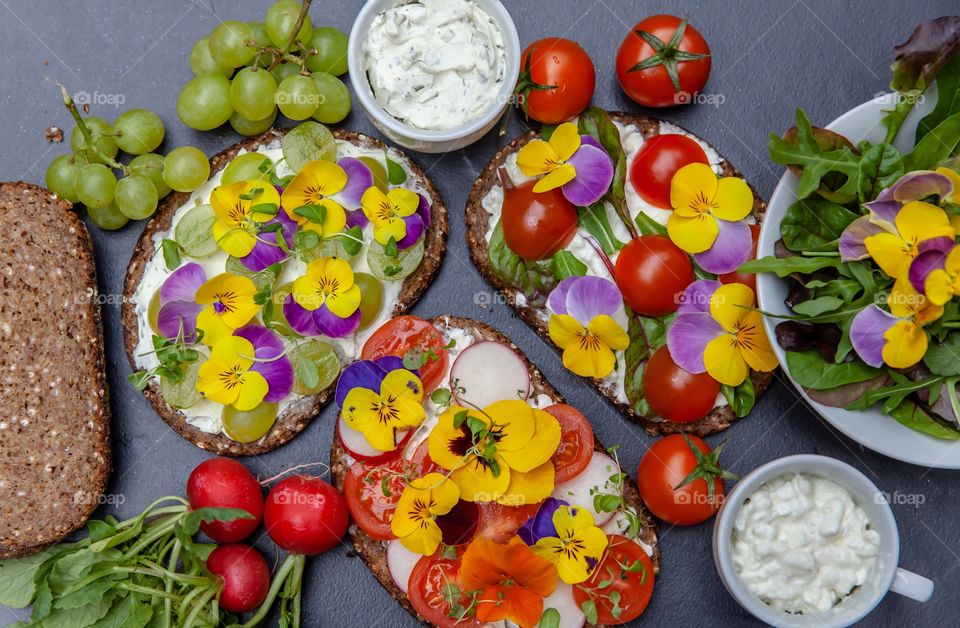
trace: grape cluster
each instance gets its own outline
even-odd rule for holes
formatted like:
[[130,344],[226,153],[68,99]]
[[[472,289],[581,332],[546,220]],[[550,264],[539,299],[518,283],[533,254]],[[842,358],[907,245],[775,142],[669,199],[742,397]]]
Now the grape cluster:
[[[273,125],[279,112],[292,120],[299,121],[312,117],[325,125],[340,122],[348,115],[351,105],[350,95],[345,85],[338,77],[347,71],[347,36],[337,28],[329,27],[314,28],[307,13],[309,2],[300,3],[295,0],[279,0],[268,9],[264,22],[225,21],[216,26],[208,36],[197,41],[190,53],[190,66],[196,76],[185,85],[178,96],[177,114],[186,126],[199,130],[211,130],[228,122],[235,131],[246,136],[262,133]],[[298,23],[302,24],[294,37],[294,31]]]
[[[47,188],[70,202],[84,204],[93,223],[102,229],[113,230],[123,227],[128,221],[148,218],[155,212],[159,201],[172,191],[192,192],[205,182],[209,174],[209,162],[201,151],[192,147],[177,148],[164,157],[154,152],[164,140],[165,126],[157,114],[145,109],[132,109],[121,114],[112,124],[99,117],[82,117],[67,93],[63,90],[65,104],[77,123],[70,135],[71,154],[58,156],[48,166],[45,178]],[[134,157],[126,164],[120,163],[117,159],[120,150]]]

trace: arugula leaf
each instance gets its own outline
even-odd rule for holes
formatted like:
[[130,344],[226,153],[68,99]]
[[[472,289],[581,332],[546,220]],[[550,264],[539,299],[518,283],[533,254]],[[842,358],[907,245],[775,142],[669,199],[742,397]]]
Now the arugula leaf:
[[878,377],[884,371],[869,366],[858,360],[836,364],[825,361],[817,350],[814,349],[802,352],[786,351],[786,364],[790,377],[803,387],[818,390],[827,390],[848,384],[862,382]]
[[61,546],[53,546],[30,556],[14,559],[0,560],[0,604],[12,608],[23,608],[30,604],[36,591],[36,583],[35,578],[40,572],[44,564],[60,555],[65,549]]
[[960,332],[953,332],[948,335],[942,343],[931,343],[923,359],[924,363],[933,374],[943,376],[955,376],[960,375]]
[[553,270],[554,275],[559,282],[571,276],[586,276],[588,268],[587,265],[576,257],[572,252],[565,250],[559,250],[552,256]]
[[518,256],[505,244],[501,225],[498,223],[494,230],[492,237],[488,246],[488,255],[493,272],[505,282],[521,291],[534,308],[545,302],[545,298],[556,285],[557,281],[554,275],[552,260],[534,261],[525,261]]
[[859,167],[858,188],[858,197],[861,204],[874,200],[881,191],[891,186],[905,173],[903,156],[896,148],[889,144],[883,143],[872,145],[863,145]]
[[625,245],[615,237],[607,215],[605,202],[601,200],[587,207],[578,207],[579,224],[599,242],[602,249],[608,255],[613,255]]
[[847,226],[860,216],[842,206],[817,195],[798,201],[789,207],[781,223],[781,235],[786,246],[791,250],[797,252],[814,250],[837,240]]

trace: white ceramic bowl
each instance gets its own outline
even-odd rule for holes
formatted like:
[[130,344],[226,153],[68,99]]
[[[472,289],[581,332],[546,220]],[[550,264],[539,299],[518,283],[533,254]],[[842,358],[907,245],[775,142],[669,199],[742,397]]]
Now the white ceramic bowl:
[[480,8],[492,17],[502,33],[506,57],[506,78],[493,102],[479,118],[461,126],[449,130],[433,131],[415,128],[398,120],[384,110],[375,97],[364,70],[363,57],[367,34],[374,18],[383,10],[405,2],[405,0],[368,0],[358,14],[350,33],[348,49],[348,67],[355,95],[371,122],[387,137],[405,148],[423,153],[444,153],[465,147],[477,141],[497,125],[504,111],[511,103],[516,80],[519,75],[521,50],[519,39],[514,22],[500,0],[475,0]]
[[[795,381],[795,386],[812,408],[846,436],[876,451],[896,459],[928,467],[960,469],[960,441],[944,441],[918,432],[901,425],[875,407],[857,413],[814,402]],[[883,141],[886,129],[881,122],[885,109],[891,108],[893,100],[889,94],[867,102],[849,111],[826,126],[845,136],[855,144],[864,139],[876,142]],[[774,245],[780,237],[780,224],[787,210],[796,200],[797,178],[789,171],[784,174],[771,197],[758,241],[758,257],[774,256]],[[759,307],[762,311],[780,315],[791,314],[784,303],[789,290],[787,281],[771,273],[760,273],[757,282]],[[912,149],[915,132],[919,120],[934,108],[936,100],[935,89],[930,89],[908,117],[894,145],[905,154]],[[775,329],[780,319],[765,316],[765,325],[775,353],[781,364],[785,365],[785,352],[776,342]],[[784,373],[789,375],[784,365]]]
[[[805,454],[777,459],[755,469],[738,482],[726,498],[715,520],[713,536],[713,548],[715,564],[723,584],[740,605],[758,619],[770,625],[791,628],[835,628],[852,624],[864,617],[879,604],[889,590],[922,602],[928,601],[935,585],[927,578],[899,568],[899,538],[896,522],[883,493],[863,474],[848,464],[829,457]],[[880,551],[877,564],[867,582],[829,611],[812,615],[796,615],[778,611],[765,603],[748,589],[739,577],[731,557],[731,541],[735,519],[743,503],[763,484],[775,478],[796,473],[803,473],[828,479],[845,488],[864,511],[872,527],[880,536]]]

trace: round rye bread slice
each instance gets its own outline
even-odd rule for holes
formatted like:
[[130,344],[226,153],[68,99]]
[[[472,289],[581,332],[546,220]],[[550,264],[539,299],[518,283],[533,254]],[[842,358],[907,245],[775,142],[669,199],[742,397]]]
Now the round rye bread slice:
[[[452,316],[438,316],[430,320],[441,332],[450,329],[463,330],[477,342],[490,341],[502,344],[510,348],[525,364],[530,375],[531,389],[529,394],[532,398],[542,394],[549,396],[556,403],[564,403],[563,398],[544,377],[537,367],[530,362],[513,342],[503,334],[488,325],[472,319]],[[405,594],[397,585],[390,574],[387,562],[387,542],[375,539],[363,532],[355,523],[350,523],[349,532],[355,554],[359,556],[382,587],[406,610],[425,625],[431,624],[416,612]],[[641,523],[638,539],[653,549],[651,558],[655,574],[660,572],[660,550],[657,537],[658,529],[656,521],[642,503],[635,482],[628,475],[623,484],[625,502],[637,511]],[[350,467],[350,459],[341,444],[336,434],[333,439],[330,457],[331,479],[338,490],[343,491],[345,479]],[[606,452],[605,448],[595,437],[595,451]]]
[[[521,318],[551,344],[547,321],[540,314],[546,309],[529,307],[526,299],[517,300],[522,293],[495,273],[490,262],[486,236],[491,216],[483,206],[483,200],[492,188],[500,185],[497,172],[509,157],[539,135],[532,131],[516,138],[494,155],[473,186],[465,209],[467,230],[466,236],[471,258],[486,280],[496,288]],[[688,423],[672,422],[658,417],[640,415],[630,404],[619,401],[613,386],[599,379],[592,379],[593,386],[632,421],[642,426],[652,436],[683,432],[704,436],[724,430],[737,419],[733,410],[727,405],[716,407],[702,419]],[[661,133],[661,121],[655,118],[621,113],[610,113],[611,119],[619,124],[637,126],[645,140]],[[751,371],[750,376],[757,398],[767,390],[774,374]],[[766,204],[751,185],[755,200],[752,214],[759,225],[766,210]],[[720,165],[724,176],[743,176],[721,154]]]
[[[203,431],[187,423],[185,415],[165,402],[155,377],[144,390],[144,394],[164,421],[183,437],[202,449],[221,455],[234,456],[256,455],[273,450],[298,435],[332,398],[336,383],[313,395],[300,398],[281,413],[268,433],[254,442],[240,443],[221,433],[214,434]],[[425,256],[417,270],[404,279],[397,300],[392,306],[392,316],[399,316],[409,311],[430,285],[440,266],[445,251],[448,228],[447,212],[436,189],[421,168],[404,154],[391,150],[391,158],[401,162],[426,192],[431,204],[431,221],[424,237]],[[177,209],[189,200],[191,194],[174,192],[162,201],[156,213],[147,225],[132,255],[125,282],[122,316],[125,342],[132,369],[137,370],[135,355],[139,322],[132,299],[149,261],[156,253],[155,236],[169,232]],[[226,149],[211,158],[211,176],[221,170],[242,150],[253,151],[281,139],[288,129],[272,129],[260,135],[249,138]],[[385,150],[385,145],[375,138],[350,131],[333,130],[334,137],[361,147]]]
[[4,373],[0,404],[0,559],[29,555],[59,541],[82,526],[101,502],[111,469],[109,400],[105,375],[103,339],[94,254],[89,234],[69,202],[38,186],[22,182],[0,183],[0,214],[6,227],[0,236],[0,370]]

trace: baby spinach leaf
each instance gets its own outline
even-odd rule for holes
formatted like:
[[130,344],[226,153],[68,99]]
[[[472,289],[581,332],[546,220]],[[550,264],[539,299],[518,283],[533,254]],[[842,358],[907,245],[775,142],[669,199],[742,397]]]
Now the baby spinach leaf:
[[813,317],[817,317],[829,312],[837,311],[845,302],[841,299],[834,296],[823,296],[800,302],[793,306],[793,311],[803,316]]
[[747,273],[774,272],[778,277],[785,277],[794,273],[811,274],[817,271],[829,268],[838,268],[841,263],[839,257],[825,256],[817,256],[813,257],[797,256],[782,258],[770,256],[748,261],[739,267],[738,272]]
[[827,200],[817,195],[798,201],[788,208],[781,224],[781,235],[786,246],[791,250],[796,252],[813,250],[838,239],[845,228],[859,216],[840,205]]
[[960,431],[936,420],[912,401],[904,400],[901,404],[891,411],[889,415],[901,424],[911,429],[939,439],[952,441],[960,440]]
[[587,274],[588,267],[571,252],[566,250],[556,251],[552,258],[554,275],[558,281],[574,276],[583,276]]
[[905,172],[904,168],[903,157],[899,151],[889,144],[883,143],[863,148],[859,169],[858,188],[858,196],[861,204],[874,200],[881,191],[893,185]]
[[533,261],[523,260],[512,251],[505,243],[501,226],[498,222],[488,246],[488,255],[493,272],[505,282],[521,291],[531,304],[535,306],[542,304],[549,293],[555,286],[557,282],[553,272],[553,260]]
[[587,207],[578,207],[579,217],[579,224],[599,242],[604,252],[608,255],[613,255],[625,245],[615,237],[609,222],[604,201],[601,200]]
[[650,217],[643,211],[639,211],[635,219],[635,221],[640,230],[640,233],[644,235],[667,235],[667,227],[657,222]]
[[960,141],[960,113],[955,113],[944,120],[925,135],[921,141],[916,144],[911,152],[904,156],[905,167],[907,171],[933,169],[955,153]]
[[838,364],[827,362],[815,349],[802,352],[786,351],[786,361],[789,374],[791,378],[803,387],[818,390],[825,390],[852,383],[860,382],[875,378],[882,374],[881,370],[869,366],[858,360]]
[[936,79],[937,91],[937,102],[935,108],[919,122],[916,133],[915,143],[919,143],[925,136],[942,122],[953,114],[960,113],[960,54],[954,54],[940,72]]
[[621,143],[619,129],[605,110],[595,107],[590,107],[579,116],[578,123],[579,130],[582,135],[589,135],[598,141],[613,161],[614,167],[614,176],[609,190],[605,197],[613,206],[617,214],[631,236],[635,236],[635,228],[631,220],[629,209],[626,202],[625,185],[626,175],[626,156]]
[[674,318],[675,313],[663,318],[656,318],[640,316],[628,310],[628,335],[630,339],[630,343],[624,354],[625,379],[624,383],[625,393],[630,404],[634,411],[643,416],[650,416],[652,412],[644,397],[643,390],[643,377],[646,364],[650,356],[666,342],[666,331]]
[[923,359],[924,363],[933,374],[943,376],[955,376],[960,375],[960,333],[956,332],[949,334],[943,343],[931,343]]
[[752,382],[748,377],[744,382],[735,387],[727,385],[721,385],[721,391],[730,406],[734,411],[737,417],[743,417],[750,413],[755,404],[756,398],[755,388]]

